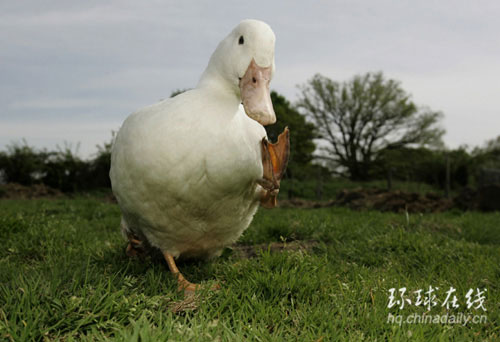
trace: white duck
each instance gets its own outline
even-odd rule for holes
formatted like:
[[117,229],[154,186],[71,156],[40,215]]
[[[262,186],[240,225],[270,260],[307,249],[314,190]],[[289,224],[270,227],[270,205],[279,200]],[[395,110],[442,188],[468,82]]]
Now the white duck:
[[110,176],[113,190],[122,212],[121,230],[130,240],[127,254],[134,254],[143,242],[161,250],[171,270],[177,277],[180,289],[195,290],[198,286],[185,280],[176,267],[174,259],[180,256],[195,257],[213,257],[219,255],[224,247],[236,241],[250,223],[260,203],[267,207],[275,206],[279,183],[287,164],[289,147],[287,130],[281,135],[277,145],[267,143],[264,125],[273,124],[276,120],[269,93],[269,83],[274,71],[274,54],[275,36],[268,24],[255,20],[244,20],[218,45],[196,88],[133,113],[124,122],[116,137],[112,151]]

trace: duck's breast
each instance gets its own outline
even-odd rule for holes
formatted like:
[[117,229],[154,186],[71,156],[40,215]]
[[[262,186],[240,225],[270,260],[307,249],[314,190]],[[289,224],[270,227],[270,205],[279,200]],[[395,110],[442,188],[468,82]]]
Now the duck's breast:
[[180,101],[170,101],[152,106],[130,116],[119,131],[113,149],[111,175],[113,189],[123,211],[133,225],[141,226],[148,238],[162,243],[166,240],[180,240],[211,230],[233,230],[238,236],[248,225],[256,209],[255,181],[262,176],[260,142],[266,131],[256,122],[246,116],[241,108],[231,116],[226,115],[224,106],[213,104],[209,106],[184,99]]

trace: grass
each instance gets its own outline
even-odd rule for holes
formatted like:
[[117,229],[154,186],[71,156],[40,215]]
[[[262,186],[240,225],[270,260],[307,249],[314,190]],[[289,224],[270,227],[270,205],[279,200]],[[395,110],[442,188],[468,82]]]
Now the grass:
[[[500,339],[499,317],[500,307],[500,213],[463,213],[455,211],[441,214],[411,215],[371,212],[355,212],[341,208],[301,210],[291,209],[260,210],[250,228],[240,240],[241,244],[258,244],[278,241],[307,240],[319,241],[311,251],[260,252],[256,258],[244,259],[229,250],[211,263],[180,263],[180,268],[190,280],[208,283],[215,280],[223,286],[218,292],[205,291],[194,297],[185,298],[176,291],[176,284],[161,259],[149,258],[145,260],[129,259],[124,254],[125,243],[119,233],[119,211],[117,206],[94,199],[81,197],[69,200],[0,200],[0,236],[4,246],[0,251],[0,340],[11,341],[327,341],[496,341]],[[438,305],[429,311],[422,306],[388,307],[389,289],[406,287],[409,292],[430,287],[439,287],[438,299],[441,303],[449,286],[456,288],[460,309],[447,309]],[[478,324],[387,324],[389,314],[451,314],[459,313],[487,315],[487,322]],[[487,289],[485,302],[486,311],[465,308],[465,295],[469,288]]]

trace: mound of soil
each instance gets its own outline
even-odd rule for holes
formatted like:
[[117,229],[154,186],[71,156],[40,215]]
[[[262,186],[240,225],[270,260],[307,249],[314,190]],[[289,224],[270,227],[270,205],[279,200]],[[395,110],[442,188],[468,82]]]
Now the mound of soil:
[[57,198],[65,196],[61,191],[52,188],[42,184],[37,184],[30,186],[26,186],[14,183],[7,183],[9,184],[0,185],[0,198],[15,199],[22,199],[45,198]]
[[340,191],[335,200],[323,202],[299,199],[283,200],[279,200],[279,206],[286,208],[319,208],[335,206],[345,206],[355,210],[374,210],[396,212],[403,212],[407,211],[413,213],[440,212],[448,210],[454,207],[454,201],[432,193],[424,195],[416,193],[411,193],[400,191],[388,191],[380,189],[368,188],[366,189],[359,188],[355,189],[345,189]]
[[280,207],[291,208],[319,208],[335,206],[345,206],[355,210],[375,210],[387,212],[400,212],[421,213],[442,212],[454,208],[462,210],[489,211],[500,211],[500,184],[484,185],[477,189],[465,188],[458,196],[453,199],[447,199],[442,196],[434,193],[421,194],[417,193],[405,192],[399,190],[393,191],[387,191],[382,189],[368,188],[347,189],[341,190],[334,201],[321,202],[301,199],[281,200],[279,202]]
[[388,191],[380,189],[352,189],[348,190],[343,190],[336,196],[335,205],[346,206],[352,209],[370,209],[382,211],[401,212],[407,211],[412,213],[441,212],[451,209],[454,205],[453,201],[442,197],[436,194],[430,193],[424,195],[416,193],[410,193],[397,190],[395,191]]

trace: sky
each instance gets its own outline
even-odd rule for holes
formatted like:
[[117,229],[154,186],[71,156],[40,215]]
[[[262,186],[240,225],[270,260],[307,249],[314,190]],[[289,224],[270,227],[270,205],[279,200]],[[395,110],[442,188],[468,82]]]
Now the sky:
[[260,1],[67,1],[0,0],[0,151],[11,143],[26,140],[28,144],[40,148],[70,147],[85,159],[97,152],[96,146],[111,140],[111,132],[118,130],[124,119],[135,110],[168,97],[174,90],[194,87],[218,43],[244,18],[260,19],[268,23],[276,33],[276,71],[271,87],[295,103],[301,91],[297,86],[305,84],[314,74],[319,73],[336,81],[345,81],[360,73],[382,71],[386,77],[400,81],[404,90],[411,94],[415,103],[444,113],[443,128],[447,131],[444,140],[447,147],[455,148],[461,145],[478,146],[500,134],[500,2],[444,0],[438,1]]

